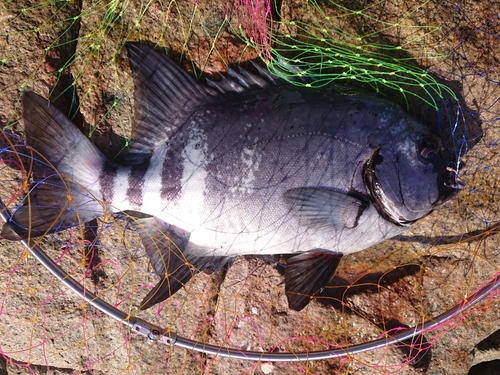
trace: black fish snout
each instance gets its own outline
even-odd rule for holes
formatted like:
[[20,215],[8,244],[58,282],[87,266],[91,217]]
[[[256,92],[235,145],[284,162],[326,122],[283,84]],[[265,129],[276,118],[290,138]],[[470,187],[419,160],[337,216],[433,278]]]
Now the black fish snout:
[[459,176],[460,170],[465,166],[465,162],[460,162],[458,169],[457,167],[457,163],[451,161],[446,168],[445,175],[443,179],[443,183],[445,187],[456,190],[460,190],[464,188],[464,183]]

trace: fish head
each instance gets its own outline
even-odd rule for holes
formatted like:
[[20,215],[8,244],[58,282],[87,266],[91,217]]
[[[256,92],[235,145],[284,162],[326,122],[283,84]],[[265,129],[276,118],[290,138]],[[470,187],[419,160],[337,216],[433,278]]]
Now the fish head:
[[451,199],[463,187],[459,181],[456,166],[456,159],[444,146],[441,138],[434,134],[422,132],[406,132],[405,136],[397,137],[393,141],[379,147],[374,152],[371,157],[364,165],[363,174],[365,185],[378,211],[382,216],[398,225],[408,225],[429,214],[436,207]]

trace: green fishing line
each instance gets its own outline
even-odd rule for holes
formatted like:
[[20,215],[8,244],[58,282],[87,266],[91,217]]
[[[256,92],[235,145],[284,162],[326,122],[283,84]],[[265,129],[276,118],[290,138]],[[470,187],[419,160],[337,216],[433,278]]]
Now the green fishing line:
[[[376,35],[396,27],[404,27],[401,20],[393,24],[373,17],[374,8],[383,2],[378,2],[362,9],[356,10],[349,9],[341,5],[330,1],[319,3],[315,1],[305,1],[308,22],[296,20],[287,20],[278,14],[277,18],[282,21],[255,19],[259,23],[258,27],[246,27],[241,29],[243,39],[257,50],[266,62],[271,72],[295,85],[303,85],[311,87],[321,87],[337,81],[356,81],[371,86],[377,93],[387,89],[399,92],[406,100],[408,96],[415,96],[438,111],[438,101],[446,95],[458,101],[456,94],[446,85],[437,81],[429,72],[418,66],[409,42],[409,47],[371,42]],[[353,21],[356,16],[359,22],[367,22],[380,28],[372,30],[363,35],[357,35],[338,26]],[[420,26],[420,34],[426,35],[441,30],[440,26]],[[430,59],[445,59],[444,55],[426,53],[425,58]],[[407,19],[411,14],[430,2],[426,1],[404,15]],[[270,45],[255,43],[256,40],[270,40]],[[326,9],[337,11],[335,16],[327,14]],[[262,36],[266,26],[268,38]],[[418,36],[412,42],[417,43]],[[259,35],[248,34],[257,32]]]

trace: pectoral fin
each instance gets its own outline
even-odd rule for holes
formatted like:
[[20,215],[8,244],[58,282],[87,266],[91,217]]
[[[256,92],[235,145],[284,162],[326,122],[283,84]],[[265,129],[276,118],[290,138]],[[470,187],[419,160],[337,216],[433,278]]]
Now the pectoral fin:
[[288,259],[285,271],[285,290],[288,302],[290,308],[299,311],[303,309],[309,303],[311,296],[325,287],[333,275],[343,255],[340,253],[335,253],[325,250],[318,249],[294,256]]
[[302,225],[317,228],[330,227],[337,230],[345,228],[355,228],[359,223],[360,218],[369,205],[369,201],[364,199],[361,195],[355,196],[335,190],[319,188],[296,188],[288,190],[284,193],[284,197],[290,208],[292,214],[294,214]]
[[146,309],[169,298],[188,282],[198,271],[208,269],[214,273],[228,262],[229,258],[222,256],[209,256],[199,257],[184,250],[189,242],[189,232],[168,224],[155,217],[137,220],[136,222],[141,234],[143,244],[155,271],[162,278],[159,282],[147,295],[141,303],[140,309]]

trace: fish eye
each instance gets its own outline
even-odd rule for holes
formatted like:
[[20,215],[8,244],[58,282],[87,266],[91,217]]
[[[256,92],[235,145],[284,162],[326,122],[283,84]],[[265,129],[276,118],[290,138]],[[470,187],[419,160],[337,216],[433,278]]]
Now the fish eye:
[[435,138],[431,137],[427,137],[423,139],[418,143],[418,152],[421,158],[426,161],[429,161],[436,157],[439,151],[440,147],[440,142]]

